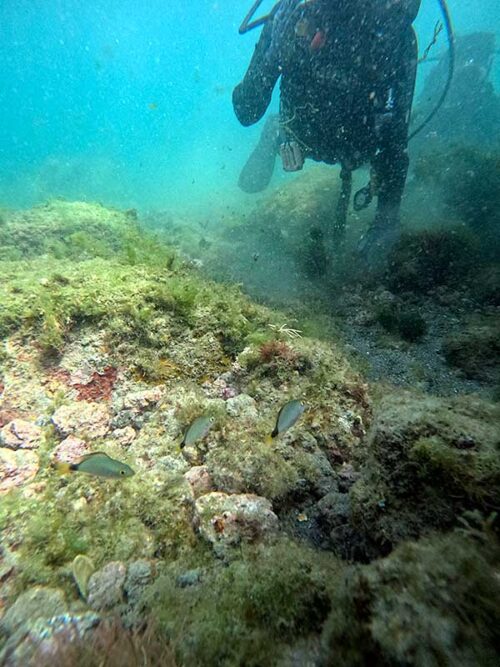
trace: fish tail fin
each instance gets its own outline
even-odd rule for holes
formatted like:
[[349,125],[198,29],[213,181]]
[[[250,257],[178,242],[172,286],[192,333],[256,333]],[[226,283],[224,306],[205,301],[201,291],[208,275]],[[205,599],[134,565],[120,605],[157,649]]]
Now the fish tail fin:
[[58,462],[53,463],[53,466],[59,475],[62,475],[69,474],[72,469],[72,468],[70,463],[62,462],[58,461]]
[[265,444],[269,445],[273,443],[273,436],[271,435],[267,435],[265,439]]

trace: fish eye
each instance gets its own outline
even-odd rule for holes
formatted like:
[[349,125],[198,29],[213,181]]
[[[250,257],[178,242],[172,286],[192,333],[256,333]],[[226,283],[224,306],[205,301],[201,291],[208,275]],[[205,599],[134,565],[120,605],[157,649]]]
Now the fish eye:
[[123,475],[125,475],[125,470],[120,470],[120,474]]

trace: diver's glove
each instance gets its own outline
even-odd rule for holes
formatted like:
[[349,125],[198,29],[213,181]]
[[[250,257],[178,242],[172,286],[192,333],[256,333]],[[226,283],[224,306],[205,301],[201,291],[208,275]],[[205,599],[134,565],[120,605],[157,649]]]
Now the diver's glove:
[[281,143],[279,149],[280,155],[282,160],[283,170],[287,172],[293,172],[301,170],[304,164],[304,157],[303,152],[300,146],[296,141],[292,140],[293,141],[286,141]]

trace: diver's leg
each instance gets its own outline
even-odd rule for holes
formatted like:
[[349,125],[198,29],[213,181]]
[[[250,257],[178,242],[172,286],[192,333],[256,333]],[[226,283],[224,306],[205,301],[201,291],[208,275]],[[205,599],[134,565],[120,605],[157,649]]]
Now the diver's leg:
[[341,184],[341,188],[336,207],[333,228],[333,240],[338,243],[342,243],[344,239],[346,223],[347,213],[351,195],[352,187],[352,171],[342,166],[340,173]]
[[267,118],[257,145],[246,162],[240,174],[238,182],[239,187],[245,192],[250,194],[259,192],[265,189],[269,183],[273,173],[275,161],[277,153],[279,129],[279,115],[272,115]]
[[372,263],[378,258],[382,258],[392,247],[399,237],[400,233],[400,206],[409,163],[407,151],[401,146],[401,151],[389,151],[377,155],[373,162],[373,167],[380,181],[375,218],[358,245],[358,249]]
[[418,54],[415,34],[413,28],[409,28],[399,56],[400,60],[399,65],[395,70],[395,78],[390,90],[392,109],[388,112],[383,112],[380,125],[379,150],[371,162],[375,173],[377,196],[377,211],[373,222],[365,235],[360,241],[359,250],[369,259],[369,255],[380,257],[382,253],[387,253],[400,235],[400,209],[409,163],[407,148],[408,138],[408,127],[415,83],[416,67]]

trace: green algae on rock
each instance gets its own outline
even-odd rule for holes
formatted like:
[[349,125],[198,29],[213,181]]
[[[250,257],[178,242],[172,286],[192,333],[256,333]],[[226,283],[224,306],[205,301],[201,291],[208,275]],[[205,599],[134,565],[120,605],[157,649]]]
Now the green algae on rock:
[[479,534],[479,542],[470,534],[454,533],[444,537],[438,536],[401,545],[388,557],[369,566],[349,568],[334,591],[331,601],[331,612],[322,632],[323,654],[321,664],[348,667],[355,665],[480,665],[491,667],[498,662],[500,608],[498,604],[500,585],[497,572],[500,554],[499,539],[486,533]]
[[492,316],[467,327],[459,334],[447,337],[444,342],[443,349],[446,359],[449,364],[462,370],[467,377],[478,378],[488,378],[493,382],[500,383],[500,341],[498,333],[500,326],[500,318]]
[[287,644],[318,630],[329,612],[331,592],[338,580],[342,565],[330,555],[318,553],[310,548],[282,538],[272,545],[245,546],[238,555],[225,565],[213,563],[203,573],[200,582],[193,586],[179,587],[177,580],[179,573],[185,570],[186,564],[178,563],[167,564],[147,596],[147,605],[158,622],[175,644],[180,664],[234,665],[243,664],[256,667],[263,664],[275,664]]
[[388,259],[388,267],[385,281],[389,288],[397,292],[408,291],[418,293],[426,293],[442,285],[462,284],[479,263],[479,253],[477,240],[471,232],[461,227],[447,229],[436,229],[415,231],[405,233],[392,249]]
[[388,396],[382,400],[370,431],[358,457],[362,461],[360,479],[355,483],[350,492],[354,525],[384,550],[390,549],[401,540],[415,538],[436,529],[445,530],[455,525],[459,513],[476,508],[489,513],[500,505],[500,446],[498,434],[498,407],[479,400],[466,399],[446,400],[428,396],[417,397],[407,393]]
[[[23,214],[7,214],[6,258],[0,278],[0,334],[3,340],[0,417],[7,426],[7,446],[34,447],[7,452],[36,457],[36,467],[24,478],[20,460],[2,476],[17,482],[0,504],[0,611],[40,589],[61,591],[66,607],[52,622],[45,618],[27,618],[29,636],[54,638],[69,622],[89,629],[88,640],[90,665],[103,658],[93,640],[129,642],[154,617],[158,651],[168,665],[264,665],[316,660],[321,635],[326,664],[362,664],[368,654],[383,664],[419,664],[415,636],[397,624],[400,617],[414,623],[415,609],[425,608],[436,622],[435,636],[421,618],[435,655],[462,658],[443,626],[468,639],[461,620],[464,612],[477,627],[484,625],[485,656],[491,639],[491,605],[482,599],[496,555],[483,528],[421,541],[422,535],[455,527],[461,513],[475,508],[487,513],[498,504],[498,455],[493,406],[477,401],[444,401],[407,394],[383,400],[373,425],[370,389],[349,365],[334,335],[319,341],[304,334],[310,327],[250,301],[236,288],[210,282],[186,260],[141,231],[134,216],[86,204],[55,203]],[[299,248],[319,186],[326,188],[315,209],[319,226],[330,211],[325,180],[308,182],[312,195],[304,201],[304,183],[278,195],[269,207],[270,225],[263,237],[279,233],[289,259],[313,280],[321,274],[322,235],[314,233],[307,249]],[[72,457],[83,447],[129,461],[137,473],[123,485],[89,477],[58,478],[49,467],[54,457]],[[304,401],[309,408],[297,425],[270,445],[264,440],[274,425],[278,408],[293,397]],[[201,413],[215,418],[206,438],[179,452],[182,428]],[[75,562],[96,563],[85,589],[79,599],[74,576]],[[104,614],[119,615],[130,630],[110,631],[88,605]],[[0,638],[22,657],[28,655],[20,638],[10,631]],[[93,381],[110,369],[113,377],[104,391],[93,391]],[[443,604],[443,580],[453,589],[458,606]],[[385,559],[353,567],[346,560],[353,558],[366,563],[407,540]],[[472,579],[461,588],[452,577],[453,568]],[[286,218],[295,206],[299,214],[287,236]],[[468,607],[465,601],[476,581],[477,594]],[[290,337],[291,326],[302,330],[302,338]],[[433,562],[449,556],[449,569]],[[241,241],[250,230],[232,229]],[[34,233],[36,253],[25,242]],[[17,255],[12,253],[12,238],[19,239]],[[278,199],[289,197],[284,211]],[[484,574],[474,571],[474,558]]]

